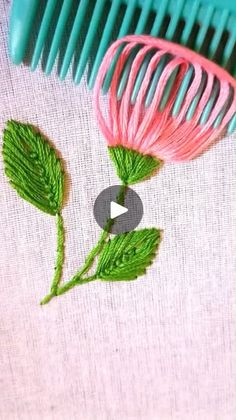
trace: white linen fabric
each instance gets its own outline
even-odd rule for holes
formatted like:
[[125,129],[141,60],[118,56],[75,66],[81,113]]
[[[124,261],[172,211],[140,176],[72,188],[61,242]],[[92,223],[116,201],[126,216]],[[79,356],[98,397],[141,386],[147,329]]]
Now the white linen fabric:
[[[164,231],[164,237],[157,257],[145,276],[133,282],[108,283],[99,281],[79,287],[41,307],[38,302],[49,290],[53,270],[56,247],[55,219],[41,212],[20,198],[10,186],[4,174],[1,157],[0,260],[1,279],[0,332],[0,420],[75,420],[233,420],[235,415],[235,297],[235,247],[236,135],[219,142],[202,156],[191,162],[165,165],[157,176],[134,187],[143,201],[145,211],[140,227],[161,227]],[[70,76],[65,82],[60,82],[55,73],[47,78],[39,68],[34,74],[25,66],[16,67],[10,62],[7,51],[9,1],[0,2],[0,126],[1,134],[7,119],[14,119],[36,125],[46,134],[64,158],[67,174],[67,202],[63,211],[66,229],[66,257],[64,281],[69,279],[81,265],[85,257],[98,238],[100,230],[94,219],[92,209],[95,198],[102,189],[119,182],[107,153],[106,144],[97,126],[93,110],[92,94],[87,88],[85,78],[79,86],[75,86]]]

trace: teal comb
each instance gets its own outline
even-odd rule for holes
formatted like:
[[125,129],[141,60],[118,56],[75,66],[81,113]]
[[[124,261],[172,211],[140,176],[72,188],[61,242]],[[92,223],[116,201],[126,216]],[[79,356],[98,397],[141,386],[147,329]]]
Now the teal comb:
[[[200,53],[225,68],[231,75],[236,76],[236,6],[236,0],[109,0],[13,0],[11,10],[9,44],[10,55],[13,62],[18,64],[27,59],[28,50],[32,51],[30,58],[31,69],[35,70],[41,58],[45,63],[42,68],[46,74],[50,74],[58,56],[59,60],[58,75],[63,80],[66,76],[73,61],[74,77],[74,82],[79,84],[88,62],[90,66],[88,79],[89,87],[93,87],[97,72],[106,50],[112,41],[129,33],[140,34],[147,34],[157,37],[162,37],[186,46]],[[188,85],[191,74],[191,70],[184,80],[176,107],[180,103]],[[236,112],[228,127],[230,134],[236,127]],[[120,84],[121,93],[126,77],[125,72]],[[133,95],[134,101],[139,85],[138,81]],[[206,119],[212,105],[210,103],[205,113]],[[109,76],[106,81],[105,89],[109,88]],[[144,65],[141,71],[146,71]],[[161,67],[156,71],[161,73]]]

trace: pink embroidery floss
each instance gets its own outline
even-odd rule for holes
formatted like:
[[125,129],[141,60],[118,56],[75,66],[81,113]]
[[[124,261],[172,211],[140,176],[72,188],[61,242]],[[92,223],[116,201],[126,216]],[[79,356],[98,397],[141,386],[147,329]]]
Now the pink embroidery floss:
[[[99,125],[110,147],[114,149],[118,146],[128,150],[133,150],[142,155],[148,155],[165,162],[173,162],[189,160],[203,152],[228,126],[236,111],[236,81],[224,70],[209,60],[186,48],[164,40],[145,35],[141,36],[131,35],[122,38],[112,44],[104,58],[97,77],[94,90],[95,108]],[[106,77],[112,66],[114,70],[109,88],[107,102],[106,117],[103,113],[101,105],[102,88]],[[135,87],[137,92],[134,100],[134,93]],[[123,88],[120,87],[123,80]]]

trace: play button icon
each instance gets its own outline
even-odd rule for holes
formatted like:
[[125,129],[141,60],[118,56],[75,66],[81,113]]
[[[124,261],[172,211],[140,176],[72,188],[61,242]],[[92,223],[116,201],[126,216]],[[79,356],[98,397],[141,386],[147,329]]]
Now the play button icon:
[[119,216],[128,212],[128,209],[125,207],[113,201],[111,201],[110,206],[110,218],[113,219],[117,218]]
[[131,231],[135,229],[141,221],[143,213],[143,207],[142,202],[139,196],[135,191],[128,187],[125,190],[125,194],[121,194],[121,185],[116,185],[104,189],[97,197],[94,204],[94,216],[96,221],[101,228],[115,234],[117,234]]

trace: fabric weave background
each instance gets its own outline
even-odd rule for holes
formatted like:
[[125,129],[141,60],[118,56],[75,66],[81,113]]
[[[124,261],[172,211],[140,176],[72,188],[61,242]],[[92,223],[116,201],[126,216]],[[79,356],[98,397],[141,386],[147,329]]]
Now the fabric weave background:
[[[19,198],[9,185],[4,175],[1,158],[0,261],[1,278],[0,335],[0,420],[7,420],[180,420],[233,420],[235,415],[235,311],[235,247],[236,135],[224,139],[195,161],[182,164],[166,165],[158,175],[150,180],[134,187],[143,201],[145,213],[140,227],[158,226],[165,230],[159,254],[147,275],[134,282],[113,284],[96,282],[75,289],[44,307],[39,307],[39,300],[48,292],[53,271],[56,243],[55,220]],[[66,259],[64,280],[74,274],[97,239],[100,231],[92,215],[93,203],[98,193],[106,187],[117,183],[115,172],[107,154],[105,142],[97,127],[92,107],[92,94],[87,89],[85,79],[79,87],[73,84],[70,77],[63,83],[54,75],[47,78],[39,68],[33,75],[27,67],[11,65],[6,52],[9,4],[7,0],[0,2],[0,132],[8,118],[34,123],[49,137],[66,162],[68,195],[68,200],[63,212],[66,226]]]

